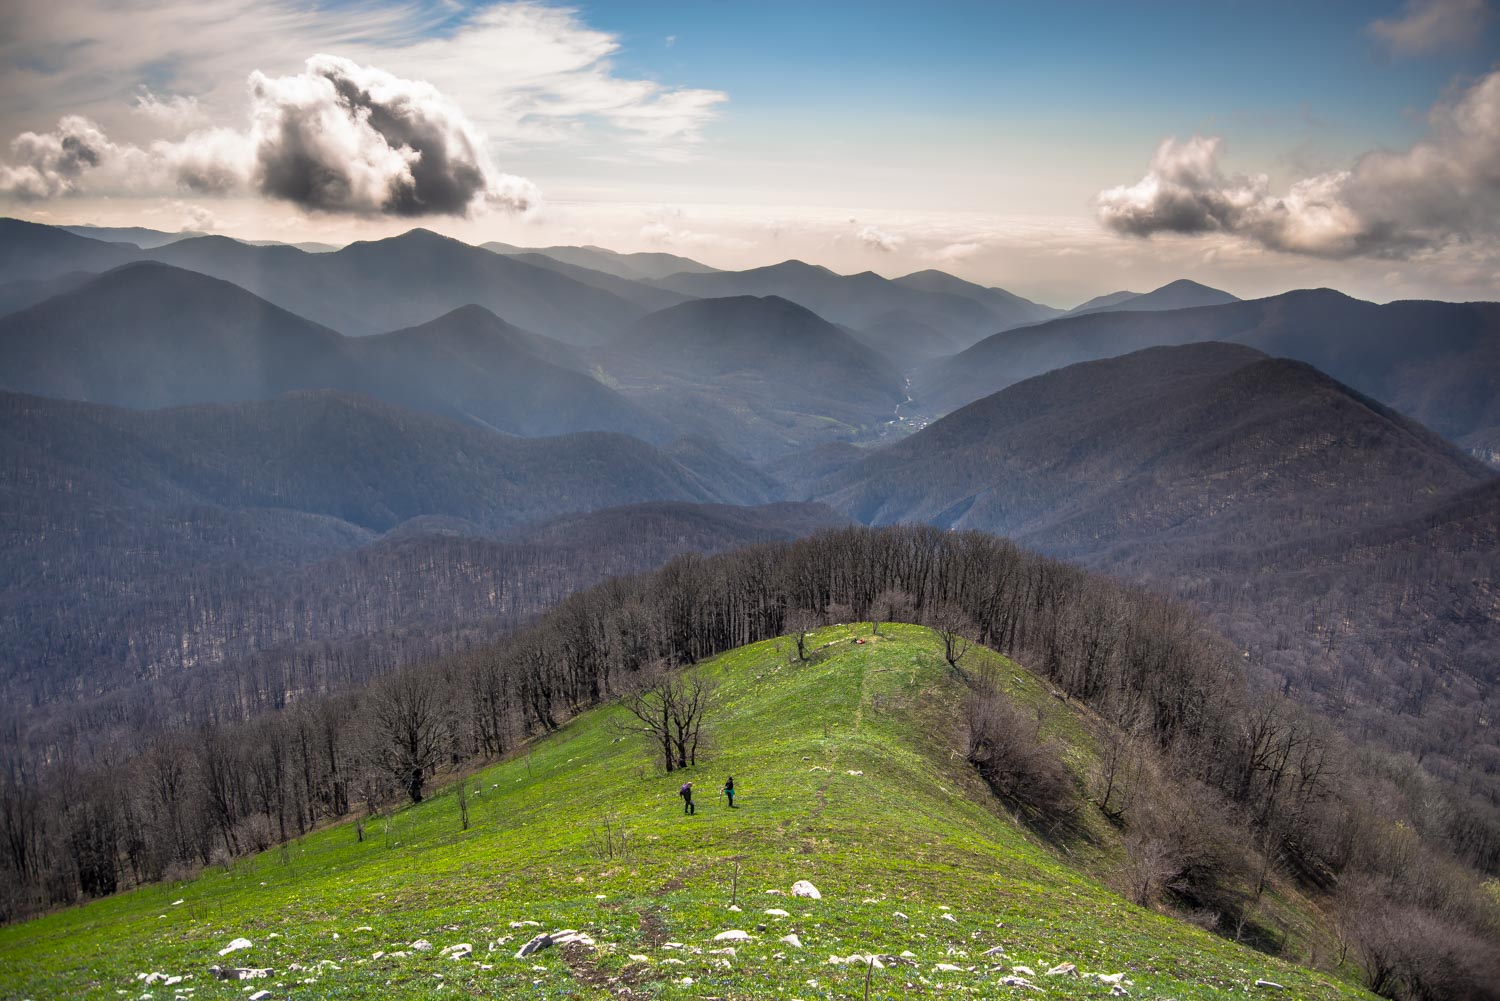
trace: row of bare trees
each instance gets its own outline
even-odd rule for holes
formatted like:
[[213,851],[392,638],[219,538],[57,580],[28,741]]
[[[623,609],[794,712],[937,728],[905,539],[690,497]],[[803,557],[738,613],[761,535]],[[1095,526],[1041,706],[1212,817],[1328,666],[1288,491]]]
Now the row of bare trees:
[[[477,652],[390,674],[346,698],[311,699],[255,720],[208,725],[190,733],[163,729],[109,762],[56,764],[13,757],[0,778],[0,823],[7,918],[252,851],[350,811],[367,814],[421,798],[442,770],[503,754],[527,735],[555,730],[576,713],[622,694],[668,769],[692,764],[703,737],[691,714],[712,692],[683,682],[670,668],[787,632],[805,656],[807,629],[816,622],[904,620],[934,624],[953,664],[972,641],[1018,657],[1043,675],[1063,696],[1088,702],[1123,735],[1102,790],[1102,808],[1128,832],[1148,881],[1172,890],[1187,904],[1234,912],[1219,898],[1215,866],[1243,885],[1260,863],[1332,893],[1369,876],[1361,908],[1417,906],[1460,938],[1500,935],[1500,924],[1475,890],[1481,875],[1500,872],[1500,819],[1493,804],[1465,799],[1412,765],[1346,744],[1321,723],[1278,695],[1249,691],[1238,659],[1183,607],[984,535],[905,527],[831,531],[794,543],[748,547],[719,557],[680,557],[650,575],[612,580],[567,598],[537,623]],[[1224,863],[1226,843],[1257,845],[1245,872]],[[1388,864],[1401,831],[1411,834],[1402,865]],[[1171,833],[1185,818],[1195,818],[1192,844]],[[981,759],[1005,749],[993,742],[973,752]],[[1189,792],[1165,798],[1150,791],[1164,785]],[[1161,873],[1167,854],[1181,862],[1177,872]]]

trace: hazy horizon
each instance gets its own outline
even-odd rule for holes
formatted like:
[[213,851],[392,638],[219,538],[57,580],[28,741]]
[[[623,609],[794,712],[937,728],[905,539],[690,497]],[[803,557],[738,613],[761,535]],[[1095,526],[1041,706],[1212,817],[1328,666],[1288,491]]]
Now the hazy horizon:
[[1371,298],[1500,299],[1500,61],[1500,25],[1484,0],[1437,0],[1209,8],[1168,3],[1141,9],[1082,3],[1027,11],[958,2],[921,10],[897,4],[759,5],[753,10],[688,4],[249,4],[240,0],[124,6],[92,0],[64,7],[23,0],[0,47],[0,212],[36,222],[201,230],[254,240],[345,242],[389,236],[419,225],[477,244],[597,245],[624,252],[666,251],[736,271],[798,258],[848,274],[869,270],[890,277],[932,268],[1062,307],[1114,290],[1146,291],[1183,276],[1248,298],[1320,285]]

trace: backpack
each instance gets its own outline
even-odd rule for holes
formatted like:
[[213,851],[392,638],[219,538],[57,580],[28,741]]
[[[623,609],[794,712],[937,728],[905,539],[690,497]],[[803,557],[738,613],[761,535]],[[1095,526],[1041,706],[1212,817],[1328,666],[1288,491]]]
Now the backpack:
[[679,796],[685,799],[689,797],[691,791],[690,784],[686,783],[679,789]]

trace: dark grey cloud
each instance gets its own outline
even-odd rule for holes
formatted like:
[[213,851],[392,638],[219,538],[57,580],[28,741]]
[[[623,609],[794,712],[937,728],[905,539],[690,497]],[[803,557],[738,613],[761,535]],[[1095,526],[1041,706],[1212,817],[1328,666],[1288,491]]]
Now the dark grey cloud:
[[101,164],[115,149],[101,130],[89,120],[79,116],[64,116],[54,131],[45,133],[23,132],[11,142],[11,161],[0,165],[0,193],[27,200],[37,200],[55,197],[76,190],[83,175]]
[[315,211],[381,215],[417,216],[437,214],[464,215],[481,206],[526,209],[538,195],[526,180],[497,172],[490,162],[480,136],[459,109],[428,83],[408,80],[337,57],[319,55],[308,61],[306,73],[274,79],[257,72],[251,76],[254,155],[251,183],[263,193]]
[[1500,237],[1500,70],[1479,80],[1453,103],[1438,106],[1429,114],[1430,136],[1404,152],[1372,152],[1360,157],[1351,169],[1317,175],[1294,182],[1285,195],[1272,195],[1267,177],[1228,175],[1218,166],[1219,139],[1196,137],[1182,143],[1170,139],[1159,147],[1145,176],[1135,184],[1103,190],[1095,199],[1097,217],[1107,227],[1125,235],[1228,233],[1250,239],[1272,249],[1326,257],[1382,256],[1397,257],[1451,243]]

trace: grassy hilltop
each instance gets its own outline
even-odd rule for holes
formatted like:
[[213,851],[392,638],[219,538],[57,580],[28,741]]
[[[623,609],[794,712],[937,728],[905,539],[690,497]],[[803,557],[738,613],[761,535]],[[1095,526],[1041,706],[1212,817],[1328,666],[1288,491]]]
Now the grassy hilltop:
[[[915,963],[873,970],[868,997],[1110,997],[1110,983],[1043,973],[1066,962],[1085,973],[1124,974],[1130,997],[1190,999],[1253,995],[1318,999],[1368,996],[1344,983],[1281,962],[1127,902],[1103,884],[1122,849],[1112,831],[1085,809],[1084,831],[1060,848],[1013,822],[964,760],[958,706],[963,695],[932,633],[894,624],[872,639],[867,625],[820,630],[812,663],[791,663],[775,640],[732,651],[700,667],[719,682],[720,705],[708,720],[715,746],[707,765],[665,776],[649,762],[640,737],[619,737],[616,706],[586,713],[521,756],[478,773],[469,831],[461,831],[453,791],[367,825],[364,843],[344,824],[191,881],[153,886],[0,930],[0,998],[242,998],[266,989],[270,998],[862,998],[867,968],[859,963],[831,964],[830,956],[912,953]],[[1068,765],[1080,773],[1092,760],[1091,722],[1025,670],[986,650],[974,649],[964,666],[994,672],[1010,696],[1041,717],[1041,733],[1066,743]],[[588,933],[597,949],[553,948],[516,960],[516,948],[540,931],[569,928]],[[221,983],[207,971],[211,964],[272,968],[268,979]],[[686,776],[699,790],[697,816],[684,818],[676,790]],[[729,811],[716,794],[726,774],[736,777],[740,808]],[[1031,967],[1036,990],[1000,985],[1016,965]],[[172,986],[142,984],[136,974],[156,972],[188,978]],[[800,878],[819,887],[821,901],[789,896]],[[255,944],[221,959],[217,951],[241,935]],[[714,935],[734,928],[750,933],[751,941],[714,941]],[[471,943],[474,955],[449,959],[444,947]],[[1258,977],[1283,984],[1287,993],[1253,987]],[[605,825],[626,844],[606,850]],[[729,907],[736,864],[739,913]]]

